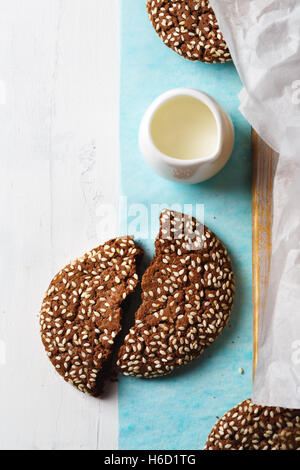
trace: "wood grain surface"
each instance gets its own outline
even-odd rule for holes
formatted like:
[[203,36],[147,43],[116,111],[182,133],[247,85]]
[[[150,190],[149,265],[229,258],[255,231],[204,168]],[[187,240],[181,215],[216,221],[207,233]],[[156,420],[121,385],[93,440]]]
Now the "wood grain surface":
[[113,235],[115,221],[104,217],[103,204],[116,204],[118,191],[118,129],[119,52],[117,0],[102,1],[96,0],[0,0],[0,181],[1,251],[0,364],[0,449],[115,449],[118,444],[118,416],[117,385],[107,400],[97,400],[83,395],[62,380],[53,368],[43,349],[40,338],[38,314],[43,296],[53,275],[70,260],[99,244],[109,235]]
[[252,216],[253,220],[253,373],[255,373],[257,361],[258,345],[259,323],[260,315],[264,314],[269,276],[272,246],[272,197],[273,183],[277,160],[278,156],[257,134],[253,129],[252,132],[253,166]]

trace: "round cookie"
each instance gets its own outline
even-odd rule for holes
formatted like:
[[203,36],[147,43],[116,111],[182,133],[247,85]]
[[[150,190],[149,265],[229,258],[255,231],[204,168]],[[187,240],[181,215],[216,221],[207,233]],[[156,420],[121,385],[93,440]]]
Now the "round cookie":
[[45,296],[40,313],[40,323],[42,340],[47,353],[53,365],[59,374],[68,382],[74,385],[81,391],[97,396],[101,394],[103,382],[107,375],[107,366],[114,350],[114,345],[121,328],[121,306],[127,296],[135,290],[138,282],[138,277],[136,273],[136,265],[142,253],[129,236],[112,240],[88,253],[65,267],[54,277]]
[[121,373],[132,376],[150,378],[171,373],[175,368],[188,363],[199,356],[220,334],[228,322],[232,308],[234,292],[234,281],[230,259],[224,246],[213,233],[194,218],[165,209],[160,218],[160,230],[156,243],[156,255],[142,279],[142,304],[136,313],[135,322],[120,349],[117,364]]
[[223,63],[231,60],[231,56],[225,41],[219,27],[218,22],[208,0],[184,0],[180,1],[172,0],[147,0],[147,8],[150,20],[157,33],[165,44],[183,57],[193,61],[200,61],[208,63]]
[[252,404],[251,400],[248,399],[224,415],[217,423],[212,430],[208,438],[206,445],[205,450],[300,450],[300,410],[295,410],[276,407],[264,407]]

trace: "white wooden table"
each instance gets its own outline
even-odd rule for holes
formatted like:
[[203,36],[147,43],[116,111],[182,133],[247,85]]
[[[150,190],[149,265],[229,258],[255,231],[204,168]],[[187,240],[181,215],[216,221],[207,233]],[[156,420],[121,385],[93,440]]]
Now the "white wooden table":
[[116,231],[115,217],[108,218],[103,212],[103,203],[116,205],[118,178],[118,42],[118,0],[0,0],[0,160],[1,262],[0,349],[0,449],[112,449],[117,447],[117,387],[109,399],[99,400],[84,396],[63,381],[53,369],[43,350],[39,334],[38,313],[43,295],[52,276],[71,259],[102,242]]

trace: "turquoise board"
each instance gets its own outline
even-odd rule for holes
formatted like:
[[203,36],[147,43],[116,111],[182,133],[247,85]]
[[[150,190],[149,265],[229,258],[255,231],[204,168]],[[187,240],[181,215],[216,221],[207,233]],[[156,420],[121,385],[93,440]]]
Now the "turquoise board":
[[[165,46],[155,33],[147,17],[144,0],[121,0],[121,82],[120,115],[121,181],[121,192],[127,199],[127,209],[140,202],[150,211],[151,204],[193,204],[203,204],[205,222],[221,239],[227,246],[232,258],[237,284],[235,304],[230,325],[218,340],[199,359],[170,376],[150,381],[124,377],[119,378],[119,448],[128,450],[137,449],[164,450],[201,449],[217,417],[251,395],[252,383],[252,237],[251,214],[251,168],[250,127],[238,110],[239,102],[237,95],[241,88],[241,83],[233,64],[211,64],[194,63],[183,59]],[[230,114],[236,130],[236,144],[231,160],[219,174],[208,182],[191,186],[168,182],[156,175],[144,162],[138,147],[138,128],[143,114],[152,101],[160,94],[174,87],[190,87],[202,90],[212,95]],[[140,235],[140,226],[134,227],[134,219],[128,210],[122,209],[121,214],[121,230],[125,230],[130,222],[130,231]],[[148,259],[153,253],[153,240],[141,240]],[[244,374],[239,373],[240,368],[244,368]]]

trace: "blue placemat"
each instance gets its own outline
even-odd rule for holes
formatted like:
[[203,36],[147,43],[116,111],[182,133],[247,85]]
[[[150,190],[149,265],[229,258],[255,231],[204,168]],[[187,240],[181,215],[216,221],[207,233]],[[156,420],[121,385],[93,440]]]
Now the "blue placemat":
[[[193,63],[182,58],[167,48],[156,35],[147,17],[144,0],[121,0],[121,26],[121,63],[120,139],[121,151],[121,184],[122,194],[127,197],[127,210],[121,210],[121,230],[125,230],[129,223],[130,230],[140,234],[139,224],[135,223],[134,210],[140,210],[136,205],[131,213],[132,204],[142,204],[149,208],[151,204],[204,204],[205,222],[221,239],[227,246],[232,257],[237,284],[235,304],[230,325],[218,340],[200,358],[171,376],[151,381],[121,377],[119,384],[119,449],[201,449],[217,417],[251,395],[252,381],[252,260],[250,127],[238,110],[239,101],[237,95],[242,86],[233,64],[217,65]],[[236,129],[236,144],[232,158],[222,172],[206,183],[190,186],[165,181],[155,174],[144,162],[138,147],[138,127],[143,114],[154,98],[165,91],[177,87],[191,87],[201,89],[215,97],[231,116]],[[153,254],[153,240],[143,240],[147,257]],[[243,376],[238,372],[241,367],[245,370]]]

